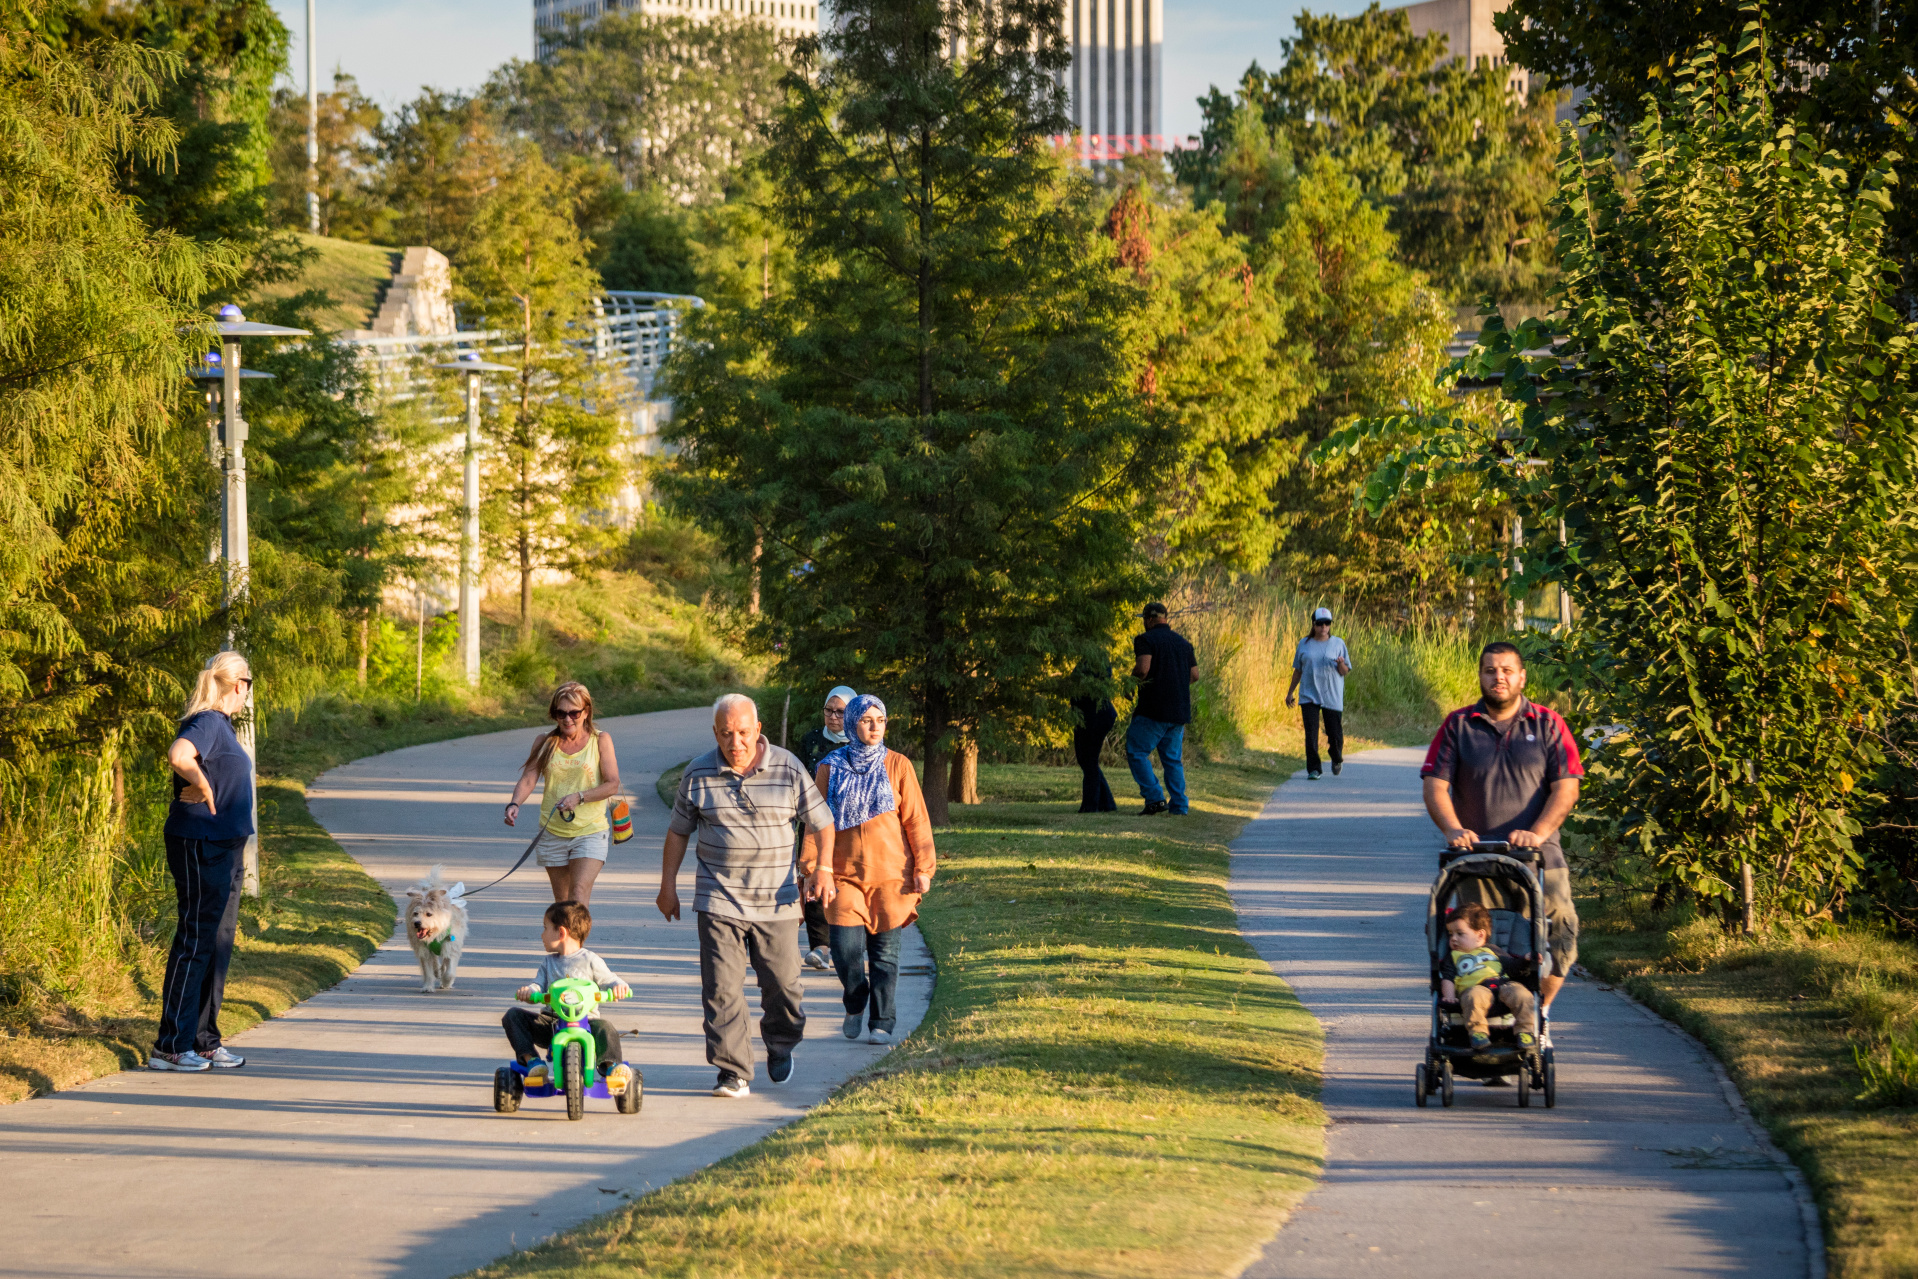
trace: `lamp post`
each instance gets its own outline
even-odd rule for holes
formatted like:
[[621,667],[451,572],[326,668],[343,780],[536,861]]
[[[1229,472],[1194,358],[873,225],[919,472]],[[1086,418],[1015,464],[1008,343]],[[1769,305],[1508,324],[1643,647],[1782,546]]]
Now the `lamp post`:
[[[191,379],[202,384],[208,413],[207,428],[208,432],[207,455],[209,465],[216,469],[223,468],[223,454],[222,387],[225,375],[221,353],[208,354],[203,364],[194,368],[189,375]],[[222,500],[221,511],[221,527],[210,541],[207,559],[209,565],[220,561],[225,540],[225,504]],[[274,375],[263,371],[244,369],[238,374],[241,379],[272,379]]]
[[320,218],[317,169],[318,151],[317,129],[318,117],[316,80],[317,72],[317,55],[315,43],[315,0],[306,0],[306,29],[307,129],[306,144],[307,166],[307,197],[309,232],[317,236],[320,230]]
[[478,685],[480,666],[480,637],[477,568],[479,532],[479,484],[477,460],[479,441],[479,375],[490,372],[515,372],[511,366],[484,361],[479,352],[469,350],[453,361],[436,364],[431,367],[464,373],[467,423],[464,453],[464,517],[462,529],[459,589],[459,621],[466,679],[470,687]]
[[[242,338],[311,336],[307,330],[246,321],[239,307],[230,303],[220,309],[216,326],[222,338],[222,357],[219,363],[222,407],[219,456],[224,475],[222,517],[223,603],[229,608],[246,594],[249,559],[244,445],[248,429],[240,414],[240,383],[243,378],[241,343]],[[237,735],[250,760],[255,811],[257,815],[257,770],[252,688],[249,684],[245,717]],[[259,896],[259,841],[257,831],[246,840],[243,890],[247,896]],[[226,648],[233,648],[234,634],[229,625]]]

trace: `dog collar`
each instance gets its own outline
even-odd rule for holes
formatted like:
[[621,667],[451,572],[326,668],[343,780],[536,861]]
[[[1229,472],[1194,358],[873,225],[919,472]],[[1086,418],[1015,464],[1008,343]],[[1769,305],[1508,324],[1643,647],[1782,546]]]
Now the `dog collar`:
[[445,944],[457,941],[456,935],[450,933],[444,938],[428,943],[427,948],[431,953],[437,956],[442,953],[442,949]]

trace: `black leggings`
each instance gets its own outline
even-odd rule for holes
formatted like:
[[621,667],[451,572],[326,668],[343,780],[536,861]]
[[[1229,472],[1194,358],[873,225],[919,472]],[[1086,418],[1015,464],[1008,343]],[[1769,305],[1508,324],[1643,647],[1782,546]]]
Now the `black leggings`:
[[1302,709],[1307,769],[1310,773],[1322,772],[1318,745],[1319,721],[1323,718],[1330,761],[1335,765],[1343,763],[1343,745],[1342,711],[1328,709],[1312,703],[1302,703]]
[[[529,1065],[538,1055],[538,1049],[550,1048],[554,1034],[560,1023],[551,1014],[526,1007],[508,1008],[502,1019],[503,1029],[519,1061]],[[603,1019],[591,1018],[589,1024],[595,1042],[596,1066],[608,1070],[623,1060],[619,1031]]]
[[1075,759],[1082,771],[1082,802],[1079,811],[1084,813],[1117,811],[1116,802],[1099,762],[1104,745],[1116,722],[1116,711],[1108,705],[1101,714],[1090,719],[1085,725],[1075,727],[1073,733]]
[[164,972],[160,1019],[156,1040],[157,1051],[176,1054],[190,1050],[208,1054],[222,1045],[218,1020],[236,933],[246,839],[210,840],[165,836],[166,857],[177,891],[177,925]]

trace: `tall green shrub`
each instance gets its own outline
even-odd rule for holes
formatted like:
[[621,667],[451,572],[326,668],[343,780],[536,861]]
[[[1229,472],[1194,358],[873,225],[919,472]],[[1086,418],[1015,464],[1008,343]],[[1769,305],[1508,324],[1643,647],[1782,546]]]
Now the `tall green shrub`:
[[1513,588],[1553,576],[1569,583],[1581,620],[1554,654],[1591,723],[1617,725],[1617,735],[1596,756],[1585,803],[1595,834],[1641,858],[1656,878],[1729,903],[1738,895],[1742,863],[1755,868],[1759,910],[1806,916],[1838,906],[1856,881],[1857,785],[1877,763],[1876,736],[1906,676],[1914,589],[1914,327],[1886,305],[1899,281],[1882,248],[1891,162],[1855,163],[1774,110],[1775,71],[1755,8],[1734,53],[1704,48],[1681,70],[1671,106],[1652,100],[1626,139],[1631,169],[1614,164],[1614,139],[1595,129],[1581,148],[1568,130],[1561,155],[1558,226],[1566,287],[1563,323],[1528,322],[1510,333],[1496,314],[1454,376],[1503,377],[1504,419],[1477,423],[1449,415],[1365,423],[1339,442],[1404,432],[1407,446],[1373,477],[1363,499],[1375,505],[1434,476],[1468,470],[1537,518],[1566,521],[1567,542],[1535,554]]

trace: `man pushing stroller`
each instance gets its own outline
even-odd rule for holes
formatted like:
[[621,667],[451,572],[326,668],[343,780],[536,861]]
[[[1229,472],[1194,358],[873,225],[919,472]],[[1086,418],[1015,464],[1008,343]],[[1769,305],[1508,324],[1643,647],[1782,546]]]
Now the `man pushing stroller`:
[[1578,919],[1571,897],[1569,872],[1559,840],[1559,830],[1577,802],[1583,769],[1575,737],[1560,715],[1523,697],[1527,674],[1517,646],[1501,640],[1484,646],[1479,659],[1480,702],[1450,713],[1436,734],[1421,769],[1427,811],[1452,848],[1467,849],[1479,842],[1508,842],[1515,850],[1535,850],[1550,927],[1550,970],[1539,974],[1539,1011],[1547,1021],[1542,1044],[1550,1048],[1549,1010],[1577,958]]

